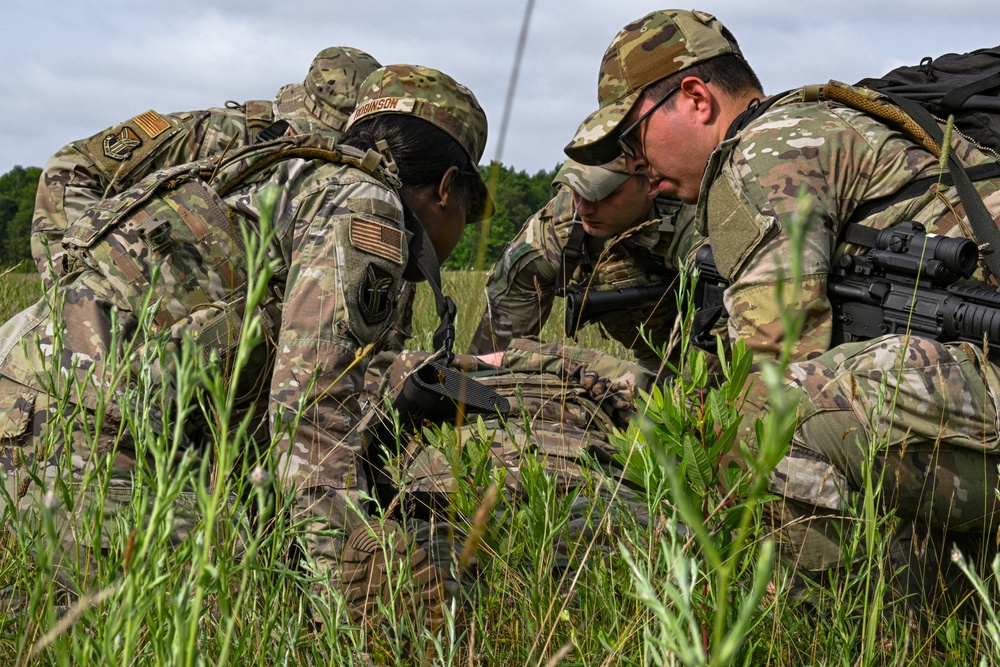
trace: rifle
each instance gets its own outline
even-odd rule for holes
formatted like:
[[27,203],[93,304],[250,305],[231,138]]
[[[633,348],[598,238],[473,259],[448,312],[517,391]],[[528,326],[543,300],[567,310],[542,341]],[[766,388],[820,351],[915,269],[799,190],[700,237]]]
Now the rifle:
[[[557,295],[566,297],[565,328],[567,336],[575,338],[579,328],[607,314],[625,311],[651,303],[658,303],[675,283],[676,273],[672,272],[663,282],[655,285],[605,290],[587,290],[575,284],[556,289]],[[707,334],[724,311],[722,296],[728,282],[717,271],[710,248],[706,244],[699,251],[695,262],[702,272],[695,287],[694,302],[700,306],[695,316],[693,331],[703,333],[692,338],[695,344],[703,347],[714,346],[714,339]]]
[[566,335],[574,339],[580,327],[607,314],[625,311],[645,304],[659,302],[674,283],[669,280],[660,284],[645,286],[616,288],[607,290],[589,290],[573,283],[564,289],[557,289],[557,293],[566,297],[565,320]]
[[[1000,350],[1000,292],[954,284],[958,280],[972,275],[978,259],[978,246],[970,239],[945,237],[927,233],[920,223],[906,222],[892,228],[872,232],[872,248],[865,254],[844,254],[829,274],[827,292],[833,311],[833,328],[832,345],[872,339],[883,335],[909,332],[944,342],[965,341],[982,345],[984,334],[990,347]],[[710,287],[724,289],[729,283],[718,275],[710,249],[706,246],[696,256],[696,265],[704,275],[716,275],[720,281]],[[715,323],[714,319],[692,334],[706,338]]]

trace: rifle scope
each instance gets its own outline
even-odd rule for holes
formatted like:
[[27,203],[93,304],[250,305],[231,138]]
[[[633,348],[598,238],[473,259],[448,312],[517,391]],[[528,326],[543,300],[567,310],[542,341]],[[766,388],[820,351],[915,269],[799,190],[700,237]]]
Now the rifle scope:
[[874,250],[868,255],[872,260],[884,266],[902,269],[913,272],[916,266],[921,273],[932,280],[952,280],[956,277],[968,278],[974,272],[979,256],[978,247],[974,241],[966,238],[941,236],[936,234],[927,234],[922,224],[908,221],[897,226],[883,230],[878,234],[876,246],[879,250]]

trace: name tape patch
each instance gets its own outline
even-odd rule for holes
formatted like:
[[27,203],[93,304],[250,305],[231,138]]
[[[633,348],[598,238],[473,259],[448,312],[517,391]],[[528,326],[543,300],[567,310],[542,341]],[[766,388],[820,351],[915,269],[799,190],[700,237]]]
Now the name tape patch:
[[403,98],[389,97],[372,100],[358,106],[351,115],[348,121],[348,125],[352,124],[358,119],[366,115],[376,112],[390,110],[398,112],[407,113],[412,112],[415,107],[417,100],[413,98]]

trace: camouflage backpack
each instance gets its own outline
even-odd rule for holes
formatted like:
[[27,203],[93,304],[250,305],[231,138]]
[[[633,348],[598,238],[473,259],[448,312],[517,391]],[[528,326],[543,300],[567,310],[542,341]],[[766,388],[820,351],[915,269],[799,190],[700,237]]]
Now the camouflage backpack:
[[[64,243],[71,258],[70,270],[87,267],[102,275],[110,286],[117,306],[138,314],[147,302],[154,308],[154,329],[168,332],[168,344],[177,345],[188,331],[206,356],[216,350],[223,358],[237,347],[245,315],[247,259],[240,219],[233,215],[223,198],[227,193],[277,162],[297,157],[352,164],[388,182],[393,177],[381,168],[382,156],[373,150],[362,156],[352,149],[330,146],[326,140],[309,134],[250,145],[228,156],[184,164],[154,172],[129,189],[94,206],[66,230]],[[277,305],[269,301],[258,308],[266,338],[274,338],[279,321]]]

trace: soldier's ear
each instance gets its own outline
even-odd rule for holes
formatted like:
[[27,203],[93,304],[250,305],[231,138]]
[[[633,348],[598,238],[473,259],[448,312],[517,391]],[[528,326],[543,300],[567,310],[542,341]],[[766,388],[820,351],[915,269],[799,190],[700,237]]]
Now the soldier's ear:
[[450,203],[454,203],[456,188],[456,183],[458,175],[458,168],[452,164],[445,172],[442,176],[438,186],[438,205],[445,209]]

